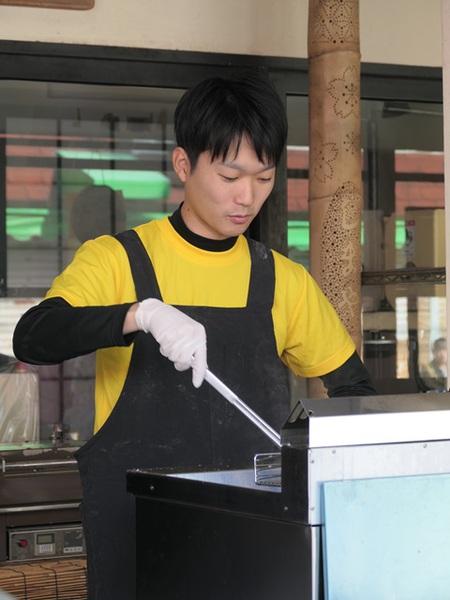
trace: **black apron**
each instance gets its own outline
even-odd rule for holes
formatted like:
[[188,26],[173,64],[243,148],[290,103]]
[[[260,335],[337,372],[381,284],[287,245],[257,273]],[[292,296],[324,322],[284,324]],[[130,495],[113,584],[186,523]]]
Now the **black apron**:
[[[161,355],[158,344],[151,335],[140,332],[136,336],[128,373],[122,392],[107,422],[76,454],[83,488],[82,516],[87,552],[89,600],[135,600],[135,498],[126,492],[126,471],[135,468],[205,466],[215,468],[252,468],[255,453],[276,451],[276,446],[237,409],[225,400],[205,381],[198,390],[192,386],[192,371],[178,372],[171,361]],[[273,255],[264,245],[249,240],[252,263],[247,307],[242,308],[176,307],[205,325],[207,335],[208,367],[278,432],[289,413],[289,395],[286,371],[277,354],[271,311],[275,284]],[[148,297],[162,299],[152,264],[137,234],[132,230],[115,235],[127,250],[139,302]]]

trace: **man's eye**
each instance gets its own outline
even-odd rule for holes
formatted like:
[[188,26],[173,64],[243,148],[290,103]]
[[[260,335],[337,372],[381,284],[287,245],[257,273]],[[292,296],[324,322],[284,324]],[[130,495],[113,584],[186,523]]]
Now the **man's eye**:
[[263,183],[268,183],[272,181],[272,178],[270,177],[268,178],[259,178],[259,181]]
[[222,175],[222,179],[227,182],[233,182],[237,180],[237,177],[230,177]]

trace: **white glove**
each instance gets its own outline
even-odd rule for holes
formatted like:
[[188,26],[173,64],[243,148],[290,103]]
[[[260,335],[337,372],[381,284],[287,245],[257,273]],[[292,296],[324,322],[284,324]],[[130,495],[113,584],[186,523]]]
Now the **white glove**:
[[160,352],[175,364],[175,368],[179,371],[188,370],[192,365],[193,371],[192,382],[195,387],[199,388],[204,379],[207,366],[206,333],[204,326],[174,307],[152,298],[140,302],[135,314],[136,323],[139,329],[147,333],[151,333],[160,345]]

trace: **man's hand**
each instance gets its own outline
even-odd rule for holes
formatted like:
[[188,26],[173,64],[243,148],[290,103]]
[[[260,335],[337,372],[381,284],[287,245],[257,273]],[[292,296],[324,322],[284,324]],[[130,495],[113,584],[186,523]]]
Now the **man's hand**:
[[160,345],[160,352],[174,363],[176,370],[183,371],[193,367],[193,385],[198,388],[202,383],[205,376],[207,365],[206,334],[204,326],[174,307],[153,298],[149,298],[139,303],[135,315],[136,323],[139,329],[147,333],[151,333]]

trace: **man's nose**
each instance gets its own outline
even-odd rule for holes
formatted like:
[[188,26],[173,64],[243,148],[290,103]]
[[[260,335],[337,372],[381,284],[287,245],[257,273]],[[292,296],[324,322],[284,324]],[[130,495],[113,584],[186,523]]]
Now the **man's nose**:
[[252,182],[244,180],[240,182],[239,190],[238,188],[237,193],[236,199],[237,203],[247,206],[252,204],[254,195],[253,190]]

